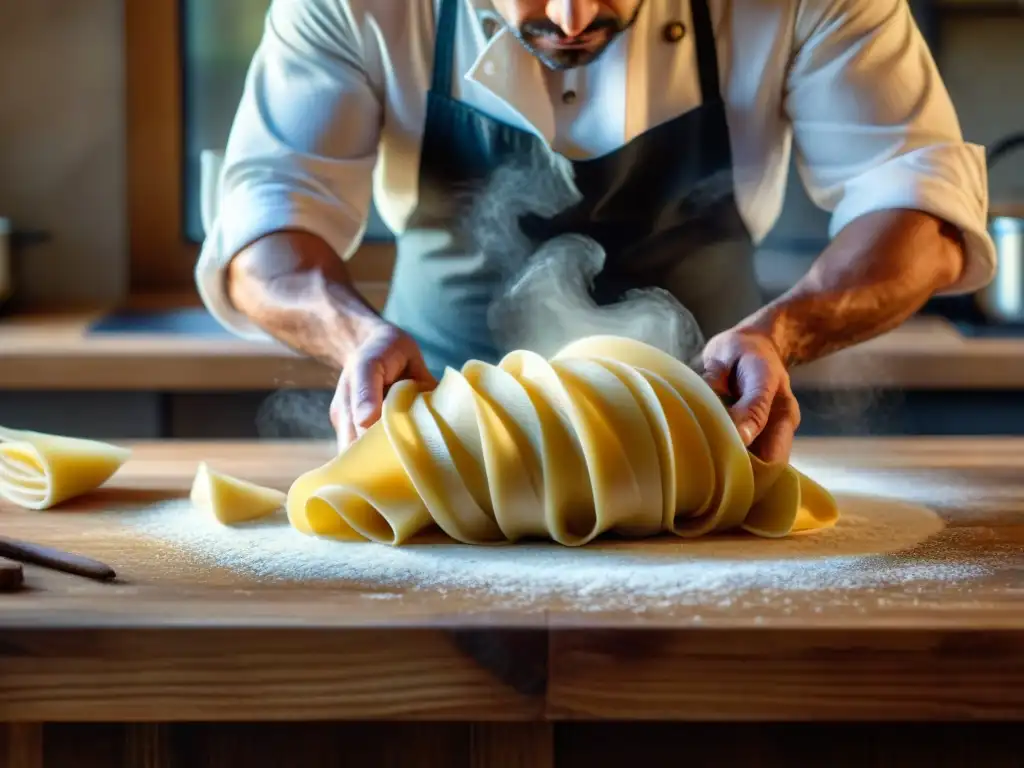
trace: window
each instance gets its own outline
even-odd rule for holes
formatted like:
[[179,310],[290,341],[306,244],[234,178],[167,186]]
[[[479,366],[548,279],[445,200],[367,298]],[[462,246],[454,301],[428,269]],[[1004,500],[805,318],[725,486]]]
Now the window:
[[[201,150],[224,147],[251,57],[260,39],[269,0],[142,0],[124,3],[125,34],[130,294],[195,294],[193,271],[203,235],[199,213],[200,189],[198,167]],[[358,283],[387,283],[394,265],[393,238],[374,212],[362,245],[349,263],[350,274]]]
[[[183,68],[183,161],[183,224],[185,237],[193,243],[200,243],[203,237],[200,214],[201,154],[204,150],[222,150],[225,145],[243,87],[250,60],[260,41],[270,0],[180,0]],[[373,209],[365,240],[372,241],[392,239],[392,235]]]

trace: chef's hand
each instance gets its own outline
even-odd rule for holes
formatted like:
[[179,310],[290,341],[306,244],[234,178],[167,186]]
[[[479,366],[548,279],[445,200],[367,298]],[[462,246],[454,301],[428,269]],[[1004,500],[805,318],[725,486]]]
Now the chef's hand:
[[732,417],[746,446],[757,456],[767,462],[789,461],[795,433],[800,423],[800,409],[791,388],[789,373],[775,345],[766,334],[751,329],[736,328],[726,331],[712,338],[703,351],[704,378],[726,401]]
[[400,380],[413,379],[426,391],[436,386],[436,381],[428,370],[416,342],[402,330],[382,320],[365,338],[347,362],[341,375],[330,410],[330,417],[337,434],[339,451],[343,450],[380,418],[384,397],[389,387]]

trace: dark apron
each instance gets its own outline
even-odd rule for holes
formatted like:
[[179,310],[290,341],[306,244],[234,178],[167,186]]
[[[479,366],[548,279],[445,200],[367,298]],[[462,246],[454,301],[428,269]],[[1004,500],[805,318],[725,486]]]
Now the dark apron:
[[705,338],[734,325],[763,304],[753,265],[754,245],[736,206],[728,126],[720,88],[713,28],[706,0],[692,0],[692,12],[703,105],[644,133],[610,154],[572,163],[576,193],[568,192],[553,163],[558,160],[540,137],[501,122],[450,96],[459,0],[442,0],[438,21],[432,86],[429,95],[420,169],[418,203],[398,244],[397,257],[385,317],[417,339],[431,371],[438,377],[446,366],[460,368],[468,358],[495,363],[507,350],[498,348],[487,323],[488,308],[527,260],[530,252],[553,238],[573,232],[593,239],[605,249],[604,267],[593,282],[592,295],[599,306],[614,303],[632,288],[663,287],[693,314]]

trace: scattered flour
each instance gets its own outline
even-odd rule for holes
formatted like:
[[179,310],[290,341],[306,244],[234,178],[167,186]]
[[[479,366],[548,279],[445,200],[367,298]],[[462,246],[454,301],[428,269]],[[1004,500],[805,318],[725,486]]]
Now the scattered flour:
[[830,530],[772,541],[751,536],[717,536],[691,540],[668,537],[639,541],[603,541],[579,549],[544,543],[503,546],[468,546],[437,539],[417,542],[396,548],[370,543],[339,542],[308,537],[290,528],[283,516],[232,528],[223,526],[180,500],[116,514],[119,528],[134,538],[147,537],[180,553],[181,561],[220,567],[261,582],[328,582],[364,585],[374,590],[374,599],[387,599],[387,590],[474,591],[510,607],[525,607],[555,598],[586,610],[706,604],[728,607],[737,595],[756,593],[779,601],[805,591],[839,592],[896,586],[911,594],[915,581],[961,586],[989,572],[984,566],[959,563],[934,542],[948,538],[954,531],[928,541],[945,528],[942,519],[927,508],[884,498],[836,494],[843,512],[839,525]]

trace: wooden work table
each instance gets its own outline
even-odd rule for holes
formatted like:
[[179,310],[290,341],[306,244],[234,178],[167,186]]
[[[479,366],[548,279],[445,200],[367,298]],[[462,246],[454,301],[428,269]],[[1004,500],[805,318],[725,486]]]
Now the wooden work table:
[[[87,332],[92,323],[110,311],[111,307],[37,311],[0,320],[0,390],[60,391],[65,390],[144,391],[236,391],[290,388],[334,388],[335,376],[323,366],[277,345],[228,337],[197,337],[156,334],[95,335]],[[966,338],[950,323],[937,317],[921,317],[884,336],[794,371],[794,385],[804,389],[829,390],[863,387],[899,389],[1012,389],[1024,387],[1024,338]],[[136,300],[135,305],[149,308],[186,303],[180,296]],[[363,289],[374,305],[381,306],[386,295],[386,284],[372,284]]]
[[[1019,765],[1020,746],[1013,727],[979,721],[1024,720],[1024,441],[1006,439],[799,441],[794,462],[861,476],[866,488],[930,507],[947,527],[911,550],[866,558],[868,568],[943,557],[969,574],[954,584],[933,580],[837,590],[834,584],[777,594],[775,600],[721,600],[610,611],[567,602],[509,607],[495,596],[462,591],[400,590],[384,601],[372,583],[263,583],[134,535],[110,521],[110,514],[185,496],[198,462],[284,490],[297,475],[327,460],[330,446],[305,443],[138,443],[133,458],[103,490],[46,514],[0,506],[0,530],[6,535],[81,552],[114,565],[120,581],[104,585],[26,567],[27,591],[0,597],[0,722],[6,722],[8,766],[50,765],[305,765],[568,766],[637,764],[684,753],[698,764],[788,765],[807,753],[807,736],[822,740],[813,750],[821,765],[936,765],[953,753],[961,765]],[[931,728],[906,722],[955,721]],[[4,728],[0,725],[0,765],[4,765]]]

